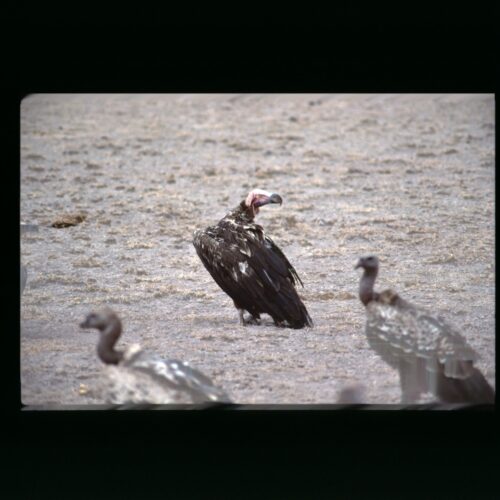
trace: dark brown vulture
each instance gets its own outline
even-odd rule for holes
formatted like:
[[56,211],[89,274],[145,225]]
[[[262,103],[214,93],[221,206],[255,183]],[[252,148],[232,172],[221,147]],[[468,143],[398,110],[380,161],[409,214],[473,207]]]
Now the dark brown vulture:
[[223,390],[215,386],[209,378],[183,361],[172,359],[163,359],[153,353],[146,352],[137,345],[130,346],[125,350],[115,350],[114,346],[120,337],[122,329],[121,321],[115,313],[108,307],[100,311],[90,313],[80,325],[81,328],[93,328],[99,330],[99,339],[97,347],[97,353],[102,362],[108,365],[106,373],[107,378],[102,390],[106,402],[114,404],[163,404],[222,403],[230,403],[229,398]]
[[[198,255],[206,268],[216,282],[232,299],[239,312],[240,324],[259,323],[261,314],[266,313],[272,317],[276,325],[297,328],[314,325],[295,288],[296,282],[302,283],[294,268],[276,244],[264,232],[262,227],[253,221],[261,206],[271,203],[282,203],[282,198],[277,194],[254,188],[242,202],[215,225],[203,230],[195,230],[193,242]],[[244,318],[244,311],[249,311],[251,318]]]
[[407,302],[390,289],[379,293],[374,291],[374,285],[378,272],[379,262],[376,256],[360,258],[355,268],[363,268],[364,272],[360,282],[359,296],[366,309],[367,316],[366,333],[370,346],[389,365],[399,370],[403,403],[416,403],[421,393],[431,393],[443,403],[466,403],[487,404],[494,403],[495,395],[494,391],[481,372],[473,366],[478,357],[459,332],[441,318]]

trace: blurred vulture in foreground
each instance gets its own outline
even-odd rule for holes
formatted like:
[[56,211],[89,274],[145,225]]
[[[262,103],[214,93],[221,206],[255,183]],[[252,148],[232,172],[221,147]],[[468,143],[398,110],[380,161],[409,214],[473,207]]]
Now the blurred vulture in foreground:
[[403,403],[416,403],[421,393],[430,392],[443,403],[458,403],[493,404],[495,397],[494,391],[481,372],[473,366],[477,359],[477,355],[455,328],[446,323],[443,319],[407,302],[392,290],[388,290],[378,293],[374,291],[374,285],[378,272],[379,262],[376,256],[360,258],[355,268],[363,268],[364,272],[360,282],[359,296],[367,311],[366,333],[370,345],[386,363],[399,370]]
[[336,404],[351,405],[365,404],[366,398],[365,394],[366,390],[365,386],[360,384],[353,385],[349,385],[345,387],[340,391]]
[[[295,288],[296,282],[302,283],[294,268],[277,245],[265,234],[262,227],[253,221],[261,206],[271,204],[282,203],[282,198],[277,194],[254,188],[242,202],[214,226],[195,231],[193,241],[194,246],[203,264],[216,282],[231,298],[239,313],[240,324],[260,324],[260,315],[265,313],[271,316],[277,326],[285,326],[293,328],[301,328],[314,325]],[[250,312],[250,318],[244,318],[244,311]]]
[[103,386],[106,402],[114,404],[187,404],[213,402],[219,403],[230,403],[229,398],[223,390],[213,385],[212,381],[202,373],[190,367],[184,362],[176,360],[164,360],[154,354],[143,351],[138,345],[133,345],[124,351],[115,350],[114,346],[121,334],[122,328],[121,322],[115,313],[108,307],[100,311],[89,314],[80,325],[81,328],[93,328],[99,330],[100,335],[97,347],[97,353],[102,362],[108,365],[106,373],[107,379]]

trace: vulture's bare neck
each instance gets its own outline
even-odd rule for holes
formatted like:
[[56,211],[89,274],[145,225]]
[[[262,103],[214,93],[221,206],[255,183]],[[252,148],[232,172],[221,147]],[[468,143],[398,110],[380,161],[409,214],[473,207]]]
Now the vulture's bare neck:
[[362,303],[366,306],[370,302],[376,299],[377,295],[374,291],[374,284],[378,273],[378,269],[365,269],[362,277],[360,281],[359,294],[360,299]]
[[115,350],[114,347],[121,334],[121,323],[118,321],[112,321],[105,329],[100,332],[100,337],[97,349],[98,357],[106,364],[118,364],[123,358],[123,352]]

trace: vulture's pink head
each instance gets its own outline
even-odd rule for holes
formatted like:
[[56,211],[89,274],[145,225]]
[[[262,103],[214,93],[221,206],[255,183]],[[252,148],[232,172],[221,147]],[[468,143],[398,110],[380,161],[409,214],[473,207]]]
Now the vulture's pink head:
[[259,210],[259,207],[263,206],[267,204],[274,203],[282,204],[282,200],[281,196],[276,193],[266,191],[259,189],[253,189],[248,195],[245,201],[246,206],[253,209],[253,213],[257,214]]

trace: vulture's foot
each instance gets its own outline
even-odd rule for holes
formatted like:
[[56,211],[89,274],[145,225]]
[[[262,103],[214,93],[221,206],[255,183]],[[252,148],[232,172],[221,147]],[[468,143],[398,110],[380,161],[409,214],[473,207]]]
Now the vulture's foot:
[[260,325],[261,323],[260,318],[255,316],[250,315],[246,317],[244,315],[244,310],[240,309],[238,310],[239,314],[239,323],[241,326],[252,325]]

